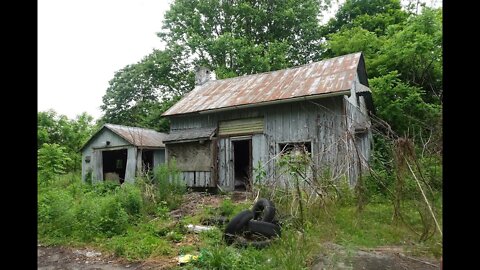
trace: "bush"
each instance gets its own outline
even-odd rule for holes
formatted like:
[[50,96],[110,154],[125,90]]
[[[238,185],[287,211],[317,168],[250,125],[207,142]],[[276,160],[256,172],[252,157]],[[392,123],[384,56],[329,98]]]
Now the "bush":
[[157,167],[154,172],[155,181],[156,185],[156,192],[158,200],[167,202],[168,209],[174,209],[178,207],[182,201],[182,196],[186,193],[187,189],[186,185],[181,177],[180,171],[176,167],[175,160],[169,164],[165,164]]
[[54,143],[55,144],[50,144],[44,143],[38,151],[38,168],[39,180],[42,181],[49,182],[53,180],[55,176],[61,175],[66,173],[66,166],[70,159],[66,153],[66,148]]

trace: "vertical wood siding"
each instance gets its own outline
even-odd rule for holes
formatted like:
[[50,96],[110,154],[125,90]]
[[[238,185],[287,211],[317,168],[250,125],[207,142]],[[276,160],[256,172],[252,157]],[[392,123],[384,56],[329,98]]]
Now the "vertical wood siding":
[[[274,157],[279,153],[278,143],[311,142],[313,159],[320,171],[328,171],[333,175],[348,175],[354,173],[349,171],[351,164],[352,147],[349,142],[348,128],[352,122],[349,118],[360,117],[352,111],[352,107],[357,108],[343,96],[301,101],[240,110],[228,111],[217,113],[177,117],[173,117],[171,123],[171,130],[195,128],[218,127],[219,121],[247,118],[264,117],[264,134],[252,134],[252,164],[254,169],[260,162],[266,171],[270,181],[276,181]],[[227,190],[233,190],[234,186],[231,141],[228,137],[220,137],[218,141],[218,185]],[[362,143],[361,151],[368,155],[367,149],[370,141],[368,136]],[[185,178],[192,183],[194,175],[186,174]]]

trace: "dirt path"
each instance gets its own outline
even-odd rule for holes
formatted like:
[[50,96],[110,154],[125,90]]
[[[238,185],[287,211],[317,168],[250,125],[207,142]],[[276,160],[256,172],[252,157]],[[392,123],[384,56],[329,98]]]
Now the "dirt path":
[[363,269],[374,270],[402,270],[406,269],[417,270],[436,270],[440,269],[440,261],[424,258],[416,258],[404,255],[401,247],[385,247],[368,250],[347,251],[344,247],[331,243],[326,243],[324,247],[326,251],[325,253],[319,255],[312,269],[312,270],[335,269],[343,270],[344,269],[359,270]]
[[133,263],[123,262],[120,260],[111,256],[106,256],[92,249],[78,249],[62,247],[49,247],[37,246],[37,264],[39,270],[84,270],[89,269],[94,270],[115,270],[148,269],[161,269],[159,268],[149,268],[139,263]]

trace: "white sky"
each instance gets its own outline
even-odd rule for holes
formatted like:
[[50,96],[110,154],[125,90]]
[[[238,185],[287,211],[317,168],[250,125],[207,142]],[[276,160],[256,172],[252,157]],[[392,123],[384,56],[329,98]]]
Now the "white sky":
[[[73,118],[85,111],[97,120],[101,115],[100,104],[108,86],[108,81],[112,79],[115,72],[129,64],[135,63],[151,52],[154,48],[162,49],[163,45],[156,35],[161,29],[163,17],[172,0],[38,0],[38,112],[53,109],[58,113]],[[336,11],[339,3],[331,2],[336,7],[331,11]],[[430,2],[442,2],[437,0],[426,0]],[[325,23],[328,18],[322,19]],[[345,0],[339,0],[340,4]]]
[[170,0],[38,0],[38,112],[53,109],[58,113],[72,118],[84,111],[98,119],[101,114],[100,106],[108,85],[108,81],[113,78],[114,72],[129,64],[135,63],[151,52],[155,48],[162,49],[163,45],[155,33],[160,32],[164,13],[169,7]]

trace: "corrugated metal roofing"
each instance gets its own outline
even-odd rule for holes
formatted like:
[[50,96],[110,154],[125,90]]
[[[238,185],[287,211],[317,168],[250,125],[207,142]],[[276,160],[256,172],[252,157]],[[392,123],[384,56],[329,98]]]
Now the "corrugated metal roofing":
[[217,128],[194,128],[196,129],[191,129],[175,130],[168,134],[164,140],[165,143],[174,142],[187,141],[191,140],[208,139],[212,136],[213,136],[216,129]]
[[167,134],[155,131],[155,130],[143,128],[126,126],[120,125],[109,124],[105,124],[105,127],[109,129],[126,140],[133,145],[143,147],[165,147],[163,141]]
[[209,81],[202,85],[198,86],[189,93],[162,115],[165,116],[183,114],[261,103],[315,95],[332,94],[350,89],[357,75],[357,68],[362,57],[362,53],[355,53],[346,55],[308,64],[302,66],[281,70],[226,79]]
[[161,147],[165,147],[163,140],[168,134],[155,131],[155,130],[143,128],[127,126],[111,124],[106,124],[95,134],[82,146],[81,151],[105,128],[110,130],[127,141],[131,144],[140,147],[155,147],[153,148]]

